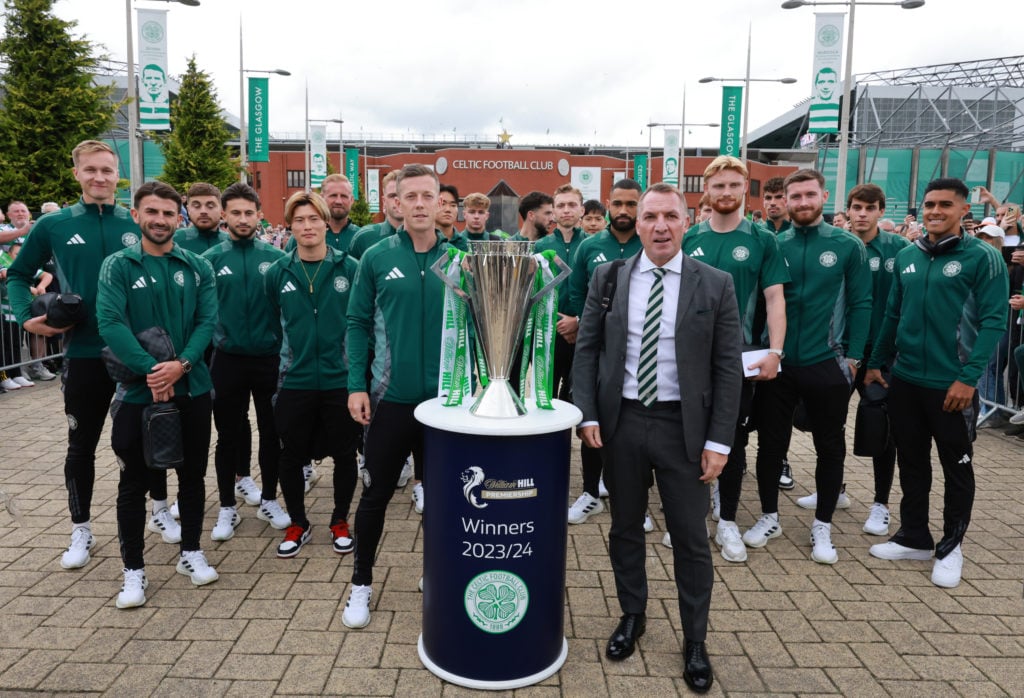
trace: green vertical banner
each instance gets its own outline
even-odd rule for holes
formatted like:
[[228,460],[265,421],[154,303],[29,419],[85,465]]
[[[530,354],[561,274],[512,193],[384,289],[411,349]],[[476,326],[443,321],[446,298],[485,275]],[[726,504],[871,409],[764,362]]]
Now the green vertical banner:
[[248,105],[248,148],[247,159],[251,162],[269,162],[268,98],[268,90],[269,78],[263,77],[250,77],[248,81],[249,96]]
[[355,200],[359,200],[359,152],[358,148],[353,148],[349,149],[345,149],[345,174],[352,185],[353,189],[353,195]]
[[743,88],[739,86],[723,86],[723,93],[721,126],[720,155],[739,157],[741,153],[741,146],[740,123],[742,111]]
[[649,166],[647,154],[637,154],[633,159],[634,180],[638,183],[641,188],[645,190],[648,186],[648,172]]

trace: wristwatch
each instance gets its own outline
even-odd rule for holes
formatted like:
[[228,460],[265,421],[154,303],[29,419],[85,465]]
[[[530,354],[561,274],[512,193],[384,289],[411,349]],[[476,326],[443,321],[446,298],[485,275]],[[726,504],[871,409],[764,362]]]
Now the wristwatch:
[[779,349],[769,348],[767,353],[776,355],[781,360],[785,358],[785,354],[783,350]]
[[178,360],[182,366],[184,374],[189,374],[193,367],[192,362],[185,358],[179,358]]

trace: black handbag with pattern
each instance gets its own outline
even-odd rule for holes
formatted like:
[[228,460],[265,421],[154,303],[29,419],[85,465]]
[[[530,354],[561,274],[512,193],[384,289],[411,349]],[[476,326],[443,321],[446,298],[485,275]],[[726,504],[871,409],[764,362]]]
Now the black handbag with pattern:
[[142,421],[143,450],[145,463],[150,469],[165,470],[176,468],[182,465],[184,460],[183,434],[179,409],[173,402],[160,402],[148,405],[143,411]]

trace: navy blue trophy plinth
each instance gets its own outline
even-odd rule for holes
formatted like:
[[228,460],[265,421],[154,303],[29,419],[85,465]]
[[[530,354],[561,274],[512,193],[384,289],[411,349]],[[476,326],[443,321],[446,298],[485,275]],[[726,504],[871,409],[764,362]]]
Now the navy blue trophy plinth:
[[425,498],[429,503],[424,512],[423,627],[418,646],[420,659],[431,672],[450,683],[477,689],[507,690],[535,684],[557,672],[567,658],[568,646],[563,629],[568,486],[572,427],[579,423],[582,413],[570,403],[554,400],[554,410],[528,409],[526,416],[509,419],[492,419],[473,416],[467,407],[445,407],[439,398],[418,405],[414,416],[425,425]]

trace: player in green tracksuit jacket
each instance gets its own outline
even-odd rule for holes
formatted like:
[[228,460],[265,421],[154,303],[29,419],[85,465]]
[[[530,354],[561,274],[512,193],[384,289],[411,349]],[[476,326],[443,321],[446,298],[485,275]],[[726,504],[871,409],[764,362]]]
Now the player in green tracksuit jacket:
[[626,259],[638,253],[643,248],[640,239],[635,235],[635,231],[624,240],[615,235],[611,230],[607,229],[581,241],[572,263],[572,272],[569,282],[569,312],[577,316],[581,314],[585,303],[588,286],[594,271],[600,265],[619,259]]
[[285,217],[297,242],[296,250],[274,263],[264,276],[264,288],[271,305],[271,314],[283,324],[284,338],[280,368],[280,388],[275,405],[276,422],[282,445],[279,478],[291,522],[276,554],[282,558],[294,557],[309,539],[311,530],[304,503],[303,465],[309,460],[313,437],[318,433],[326,438],[326,452],[334,461],[334,507],[329,525],[337,554],[351,553],[354,545],[347,521],[357,478],[356,451],[359,429],[348,412],[348,391],[349,367],[344,353],[348,342],[345,319],[358,265],[345,253],[337,251],[325,242],[329,209],[320,194],[298,192],[286,202]]
[[[216,274],[219,315],[209,362],[214,389],[213,414],[218,437],[215,452],[215,466],[221,510],[210,537],[221,542],[230,539],[241,520],[237,507],[237,495],[259,507],[257,516],[280,530],[289,523],[276,502],[280,450],[272,401],[278,387],[278,367],[282,333],[280,319],[273,313],[264,289],[264,275],[285,253],[260,239],[260,200],[255,190],[247,184],[234,183],[224,191],[220,203],[231,238],[203,253]],[[254,405],[259,436],[258,460],[261,476],[262,492],[251,478],[252,435],[249,420],[250,395]]]
[[32,288],[37,271],[53,259],[54,271],[63,292],[78,293],[84,301],[87,318],[66,335],[63,387],[64,408],[68,423],[68,447],[64,471],[73,530],[71,547],[61,558],[61,566],[68,569],[81,567],[89,562],[92,543],[90,513],[95,471],[95,452],[115,388],[100,359],[103,342],[99,335],[95,313],[99,270],[106,256],[139,242],[139,228],[126,209],[115,205],[119,161],[110,146],[100,141],[83,141],[73,150],[74,174],[82,189],[81,199],[72,206],[42,217],[35,223],[17,259],[8,271],[8,289],[11,308],[18,322],[26,331],[47,336],[59,334],[62,329],[46,326],[41,318],[31,318]]
[[[872,546],[869,553],[878,558],[928,560],[936,552],[931,581],[937,586],[951,588],[960,583],[963,561],[961,544],[970,521],[975,495],[973,446],[979,401],[975,387],[1007,326],[1008,271],[999,250],[962,232],[960,220],[970,209],[967,186],[959,179],[941,178],[926,185],[922,218],[927,234],[896,254],[895,277],[886,310],[886,315],[869,362],[865,383],[883,382],[880,367],[892,366],[887,407],[898,457],[903,498],[901,504],[901,527],[889,542]],[[928,522],[932,470],[931,445],[934,439],[944,476],[943,536],[936,546]]]
[[[341,621],[348,627],[360,628],[368,624],[373,566],[384,523],[386,510],[406,459],[411,451],[422,480],[423,428],[413,416],[417,404],[438,395],[440,352],[443,315],[444,284],[429,268],[440,258],[447,255],[448,244],[434,225],[440,186],[436,173],[422,165],[407,165],[397,175],[395,184],[404,227],[368,250],[360,261],[348,311],[349,409],[354,419],[366,426],[364,486],[356,515],[357,538],[351,592]],[[370,380],[367,385],[368,351],[372,341],[374,355]]]
[[229,240],[229,235],[217,227],[207,230],[200,230],[194,225],[176,231],[174,238],[176,244],[196,254],[201,254],[225,241]]
[[[761,547],[782,533],[778,517],[778,480],[789,445],[795,406],[800,399],[805,405],[817,455],[815,474],[817,496],[815,517],[811,525],[812,561],[832,565],[839,559],[831,540],[831,522],[842,485],[846,451],[844,432],[854,369],[861,361],[868,334],[871,311],[871,276],[863,243],[855,236],[823,222],[823,209],[828,197],[823,174],[807,168],[790,174],[785,181],[787,209],[794,227],[778,235],[779,245],[788,265],[791,281],[784,289],[787,322],[782,367],[777,379],[760,384],[755,395],[754,415],[759,435],[756,465],[762,516],[742,537],[747,547]],[[844,353],[843,338],[848,336],[849,350]]]
[[[352,241],[361,228],[350,221],[349,216],[353,202],[353,186],[347,177],[339,173],[335,173],[327,176],[323,181],[320,188],[320,193],[329,207],[330,215],[326,236],[327,244],[339,252],[348,252]],[[285,248],[285,252],[290,252],[296,248],[295,238],[291,237]]]
[[360,260],[367,250],[378,242],[396,234],[397,230],[387,219],[381,223],[371,224],[360,228],[351,241],[349,248],[349,254],[356,260]]
[[[144,542],[145,500],[149,485],[149,470],[144,450],[145,408],[152,403],[174,403],[180,415],[181,461],[177,468],[181,522],[180,557],[176,571],[189,576],[195,586],[214,582],[219,576],[208,564],[199,546],[205,497],[204,481],[209,451],[212,382],[203,355],[211,340],[217,316],[217,302],[213,272],[207,261],[172,242],[182,200],[174,188],[154,180],[136,190],[134,215],[144,236],[140,243],[106,258],[100,271],[97,317],[101,335],[115,355],[141,379],[129,384],[120,384],[111,411],[113,418],[111,444],[121,466],[117,502],[118,529],[126,580],[116,602],[120,609],[145,604]],[[176,357],[158,362],[140,344],[135,334],[154,327],[161,327],[170,335]]]
[[197,182],[190,186],[186,195],[186,208],[191,225],[175,232],[174,242],[183,248],[195,253],[201,255],[211,248],[229,239],[229,235],[220,228],[222,220],[222,192],[215,186],[205,182]]

